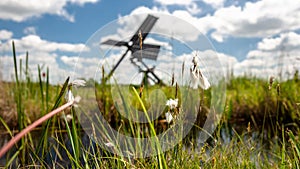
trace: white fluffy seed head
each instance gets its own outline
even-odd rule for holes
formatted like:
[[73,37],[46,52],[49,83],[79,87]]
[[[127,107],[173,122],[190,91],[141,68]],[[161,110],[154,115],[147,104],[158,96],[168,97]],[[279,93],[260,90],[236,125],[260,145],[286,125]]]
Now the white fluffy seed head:
[[73,81],[69,84],[76,87],[82,86],[85,86],[86,85],[86,81],[85,80],[77,79]]
[[171,122],[173,119],[173,117],[170,112],[166,112],[165,114],[167,123],[171,123]]

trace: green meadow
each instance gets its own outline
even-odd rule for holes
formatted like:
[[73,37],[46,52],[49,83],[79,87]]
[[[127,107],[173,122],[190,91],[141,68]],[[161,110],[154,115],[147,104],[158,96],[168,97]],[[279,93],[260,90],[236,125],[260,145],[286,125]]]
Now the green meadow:
[[[205,90],[198,88],[195,92],[201,99],[200,107],[197,111],[196,120],[191,130],[185,138],[172,148],[165,152],[161,151],[161,144],[155,139],[150,143],[158,153],[154,156],[142,158],[134,158],[125,154],[112,153],[93,141],[97,138],[88,137],[81,126],[75,105],[66,109],[47,120],[23,137],[0,159],[0,167],[11,168],[139,168],[300,168],[300,140],[299,136],[300,126],[300,77],[297,70],[293,78],[285,81],[280,81],[278,76],[271,80],[247,76],[239,77],[230,77],[226,82],[226,99],[222,116],[220,121],[209,139],[204,143],[199,144],[198,140],[199,134],[209,111],[211,100],[211,89]],[[25,61],[16,60],[16,50],[13,46],[13,55],[15,70],[14,82],[0,81],[0,137],[0,147],[2,147],[14,136],[39,118],[56,109],[67,102],[65,98],[70,82],[68,77],[58,85],[51,85],[49,75],[52,71],[48,69],[43,73],[38,65],[38,77],[33,77],[28,67],[29,53]],[[175,98],[183,94],[176,85],[134,86],[126,86],[131,94],[130,104],[127,99],[123,99],[123,109],[128,113],[135,116],[136,112],[130,109],[127,105],[135,105],[136,109],[146,114],[147,124],[135,123],[125,118],[118,113],[117,106],[112,97],[115,91],[122,99],[122,95],[118,90],[121,86],[115,86],[88,80],[85,88],[93,90],[100,111],[107,122],[115,129],[127,135],[134,137],[155,137],[159,133],[163,132],[176,123],[176,119],[168,125],[164,113],[152,122],[147,115],[147,110],[150,106],[148,99],[151,92],[158,89],[163,91],[168,98]],[[78,89],[76,94],[80,96],[88,94]],[[184,113],[178,109],[173,113]],[[104,134],[109,131],[100,131]],[[195,106],[185,104],[183,106]],[[167,111],[166,107],[163,111]]]

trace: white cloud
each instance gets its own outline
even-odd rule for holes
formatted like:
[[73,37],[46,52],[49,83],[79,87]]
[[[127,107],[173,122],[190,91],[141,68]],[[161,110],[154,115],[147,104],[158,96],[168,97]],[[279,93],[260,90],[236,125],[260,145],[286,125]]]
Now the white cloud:
[[86,49],[84,44],[75,44],[63,43],[53,42],[42,39],[37,35],[28,35],[24,37],[23,37],[20,39],[14,39],[6,41],[3,45],[3,50],[8,51],[12,50],[11,49],[11,41],[14,40],[16,48],[17,48],[18,52],[27,52],[25,51],[34,52],[56,52],[54,51],[70,52],[77,53],[81,51],[82,50]]
[[[127,34],[129,37],[128,32],[133,32],[129,30],[136,30],[140,26],[135,23],[141,23],[144,19],[148,13],[160,17],[151,31],[151,32],[156,33],[167,35],[171,37],[172,36],[176,38],[180,39],[184,41],[195,41],[201,33],[205,33],[205,23],[201,27],[197,27],[194,23],[197,22],[197,18],[193,17],[191,14],[184,10],[177,10],[172,13],[165,9],[159,9],[155,7],[151,9],[144,7],[139,7],[132,11],[130,15],[138,15],[134,18],[132,17],[123,19],[123,23],[125,27],[122,28],[123,31],[118,32],[120,33]],[[132,28],[135,26],[136,28]]]
[[217,53],[218,57],[219,60],[221,64],[226,76],[230,75],[231,72],[234,71],[234,66],[238,63],[237,59],[233,56],[228,55],[223,53]]
[[[186,22],[174,22],[168,17],[160,17],[154,28],[150,32],[163,34],[170,37],[172,36],[184,42],[189,41],[194,41],[200,36],[199,31],[205,34],[212,32],[211,37],[220,42],[224,41],[228,37],[245,37],[247,38],[260,37],[264,38],[257,44],[257,49],[250,51],[244,61],[238,63],[234,57],[225,54],[217,53],[219,59],[221,63],[221,68],[228,71],[234,67],[236,76],[242,74],[263,75],[276,74],[283,69],[284,74],[291,74],[297,69],[299,69],[300,61],[299,55],[300,35],[292,31],[300,28],[300,7],[300,2],[291,0],[283,1],[262,0],[255,2],[247,2],[244,7],[236,6],[223,7],[223,1],[204,1],[216,8],[215,12],[200,18],[193,16],[199,8],[195,6],[193,1],[167,1],[157,0],[155,1],[165,6],[158,8],[139,7],[133,10],[130,14],[146,14],[142,16],[137,16],[133,19],[123,18],[118,21],[121,27],[116,34],[110,35],[116,40],[120,40],[130,38],[137,29],[146,16],[147,12],[158,16],[157,13],[161,13],[175,16],[182,19]],[[53,57],[57,60],[61,60],[65,64],[70,67],[77,60],[77,68],[81,71],[83,76],[95,76],[90,72],[94,73],[98,68],[96,63],[99,62],[97,58],[79,58],[75,55],[84,48],[84,44],[73,44],[52,42],[42,39],[39,36],[31,34],[20,39],[15,39],[17,50],[23,54],[28,50],[33,57],[38,56]],[[174,59],[167,54],[159,58],[159,62],[156,67],[156,70],[173,70],[181,66],[183,60],[189,61],[193,55],[190,53],[178,57],[179,61],[173,61]],[[23,12],[25,15],[19,16],[19,22],[32,17],[37,17],[47,13],[62,16],[69,15],[65,9],[66,4],[61,5],[57,4],[58,7],[53,7],[52,2],[48,5],[56,9],[61,9],[60,13],[51,13],[44,9],[30,11],[26,4]],[[121,65],[116,72],[122,80],[128,80],[128,74],[132,75],[138,70],[131,64],[129,60],[125,61]],[[203,58],[207,58],[203,65],[205,72],[207,67],[213,67],[215,61],[208,58],[213,54],[207,51],[200,54]],[[191,10],[175,10],[170,12],[166,6],[170,5],[181,5]],[[0,33],[0,39],[6,40],[12,37],[12,32],[2,30]],[[110,67],[106,67],[108,72],[121,55],[115,54],[109,59]],[[4,42],[0,45],[7,51],[11,51],[11,41]],[[82,1],[70,0],[67,2],[79,5],[89,2],[96,2],[94,1]],[[56,54],[57,51],[64,52],[73,52],[72,56],[60,56]],[[56,68],[54,62],[49,61],[54,69],[66,71],[57,64]],[[156,43],[156,39],[147,38],[145,43]],[[3,8],[3,3],[8,1],[0,1],[0,9]],[[18,5],[14,7],[19,9],[22,2],[16,2]],[[7,12],[0,10],[0,17],[5,17],[1,13]],[[171,49],[169,44],[165,43],[166,48]],[[193,27],[187,26],[187,22],[193,26]]]
[[221,41],[225,38],[229,36],[240,37],[265,37],[270,36],[289,30],[295,30],[300,28],[300,21],[296,18],[300,18],[300,1],[289,0],[285,1],[262,0],[255,2],[247,2],[244,7],[232,6],[221,8],[216,11],[211,18],[213,22],[210,29],[215,29],[213,36],[216,40]]
[[100,0],[69,0],[70,3],[77,4],[81,6],[82,6],[87,3],[96,3]]
[[5,40],[9,39],[13,36],[13,32],[6,30],[0,30],[0,40]]
[[[300,8],[300,1],[289,0],[283,1],[264,0],[253,2],[248,2],[243,6],[230,6],[222,7],[223,1],[209,1],[207,0],[206,3],[215,4],[215,6],[219,6],[212,15],[209,14],[203,17],[195,17],[192,13],[187,10],[176,10],[169,12],[167,8],[161,8],[153,7],[152,9],[145,7],[139,7],[132,11],[132,14],[151,12],[160,12],[170,14],[180,18],[188,22],[196,27],[204,34],[212,30],[212,38],[219,42],[223,42],[228,37],[244,37],[249,38],[258,37],[262,37],[262,38],[282,33],[288,31],[292,31],[300,29]],[[190,5],[195,2],[189,1],[183,1],[181,5]],[[179,3],[171,1],[162,2],[162,4],[179,4]]]
[[191,14],[195,15],[201,12],[202,11],[197,4],[195,0],[155,0],[155,2],[156,2],[163,6],[163,8],[169,6],[174,5],[178,6],[182,6]]
[[[99,45],[99,43],[109,39],[120,41],[120,40],[124,41],[128,41],[134,34],[138,29],[140,25],[144,20],[147,16],[147,14],[151,14],[159,18],[158,19],[153,28],[150,32],[150,35],[145,39],[145,43],[151,43],[158,44],[162,46],[163,50],[171,50],[171,44],[172,39],[174,40],[181,41],[182,44],[187,41],[191,42],[192,41],[194,42],[199,39],[199,35],[201,34],[197,28],[185,21],[177,17],[173,17],[167,13],[169,12],[164,10],[159,10],[156,8],[150,9],[146,7],[140,7],[135,10],[129,16],[120,18],[115,22],[109,24],[102,28],[101,32],[106,34],[98,35],[98,34],[94,36],[99,36],[99,41],[97,38],[95,44]],[[155,40],[150,38],[156,35],[164,39],[164,43],[160,38],[160,41],[152,41]],[[101,46],[102,50],[109,49],[111,46],[105,46]],[[207,42],[204,46],[208,44],[211,45],[202,35],[200,38],[202,38]],[[196,49],[200,46],[192,46]]]
[[300,71],[300,47],[299,49],[300,41],[300,35],[294,32],[286,32],[288,33],[283,33],[278,36],[269,38],[265,38],[260,41],[257,46],[257,49],[248,52],[247,57],[245,60],[235,65],[235,74],[238,75],[250,74],[254,76],[260,77],[267,78],[271,75],[284,79],[291,78],[296,70]]
[[[222,42],[228,37],[259,38],[263,38],[257,45],[257,49],[250,51],[244,61],[238,62],[234,58],[232,61],[234,63],[234,73],[237,75],[242,75],[247,74],[262,77],[267,77],[271,74],[277,76],[281,73],[284,78],[290,78],[297,69],[300,70],[300,48],[300,35],[292,31],[300,30],[300,20],[298,19],[300,16],[300,1],[295,1],[291,0],[283,1],[261,0],[262,1],[251,2],[247,2],[243,7],[239,6],[234,6],[222,7],[223,5],[220,0],[219,5],[215,12],[199,18],[194,16],[189,11],[183,10],[175,10],[171,12],[166,8],[160,8],[154,7],[151,9],[145,7],[136,9],[132,11],[132,14],[141,13],[144,11],[149,12],[160,12],[178,17],[193,25],[204,34],[211,32],[211,37],[217,41]],[[189,31],[177,31],[176,33],[180,36],[185,37],[181,40],[188,41],[192,41],[193,37],[197,37],[199,33],[188,30]],[[179,29],[183,30],[187,27],[177,26]],[[153,31],[157,30],[160,31],[162,30],[154,27]],[[166,66],[165,62],[163,66]]]
[[171,51],[172,49],[172,47],[170,43],[166,42],[159,41],[151,37],[147,38],[144,40],[145,45],[146,44],[160,45],[161,47],[161,49]]
[[214,8],[218,8],[223,6],[225,0],[154,0],[156,2],[162,5],[168,6],[170,5],[187,6],[196,5],[196,2],[198,1],[202,1],[207,4],[213,7]]
[[35,35],[36,33],[36,28],[32,26],[28,27],[26,27],[23,31],[24,34],[31,34]]
[[73,78],[86,78],[84,79],[94,78],[95,75],[98,69],[98,63],[99,65],[102,59],[100,58],[89,58],[82,56],[63,56],[59,58],[63,63],[67,65],[68,68],[64,68],[70,70],[71,76]]
[[[211,22],[209,17],[207,18],[200,18],[200,19],[191,15],[188,11],[182,10],[177,10],[173,12],[172,15],[179,18],[192,25],[200,31],[201,33],[206,34],[208,32],[210,23]],[[185,34],[185,36],[188,35],[188,37],[196,37],[200,34],[198,34],[194,31],[192,32],[187,31]],[[178,29],[183,29],[186,27],[181,27]]]
[[189,4],[193,3],[194,0],[155,0],[153,1],[157,2],[162,5],[191,5]]
[[223,7],[225,0],[203,0],[203,2],[210,5],[214,8],[218,8]]
[[196,3],[191,3],[190,5],[186,6],[186,10],[193,15],[194,15],[198,14],[202,11],[201,8],[200,9]]
[[[209,16],[209,15],[205,17],[199,18],[192,16],[192,15],[189,11],[185,10],[176,10],[172,12],[168,11],[168,9],[166,8],[158,8],[156,7],[150,8],[142,6],[133,10],[130,15],[137,15],[151,13],[151,14],[161,16],[161,14],[164,15],[169,15],[174,16],[182,20],[182,21],[178,20],[174,21],[174,18],[169,17],[165,17],[165,19],[160,17],[152,31],[153,32],[157,32],[165,34],[168,34],[176,32],[174,35],[178,36],[181,39],[185,41],[193,41],[197,39],[197,38],[200,34],[199,33],[205,34],[210,30],[212,25],[214,21],[213,17]],[[126,23],[127,27],[123,28],[125,30],[119,33],[127,34],[128,30],[132,30],[133,25],[138,22],[142,22],[141,18],[134,20],[131,17],[129,21],[129,19],[125,19],[122,23]],[[169,26],[172,25],[172,27]],[[186,24],[191,24],[189,25]]]
[[287,51],[291,50],[295,48],[299,48],[300,44],[300,35],[294,32],[290,32],[286,33],[280,34],[280,36],[273,38],[266,38],[262,39],[262,41],[258,43],[258,49],[263,50],[287,50]]
[[83,6],[86,3],[95,3],[98,1],[96,0],[48,0],[47,2],[43,1],[35,0],[20,1],[16,0],[1,0],[0,3],[0,19],[8,20],[12,20],[17,22],[21,22],[35,17],[40,17],[45,14],[48,14],[61,16],[70,21],[70,22],[74,22],[74,16],[70,14],[66,11],[65,7],[70,3]]

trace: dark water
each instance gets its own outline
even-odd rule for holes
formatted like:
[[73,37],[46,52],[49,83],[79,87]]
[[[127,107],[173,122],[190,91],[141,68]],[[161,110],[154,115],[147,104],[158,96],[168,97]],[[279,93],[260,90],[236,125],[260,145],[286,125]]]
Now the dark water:
[[[51,137],[47,139],[49,148],[48,146],[49,151],[45,153],[44,160],[44,165],[46,165],[50,168],[61,168],[61,166],[64,166],[64,168],[71,168],[71,161],[70,161],[66,151],[56,140]],[[81,141],[83,146],[82,149],[92,152],[93,152],[92,149],[96,146],[94,142],[92,142],[90,138],[84,133],[82,133]],[[0,160],[0,167],[4,167],[8,161],[17,151],[17,149],[15,145],[11,150],[4,155]],[[73,154],[73,150],[69,139],[67,133],[62,133],[64,139],[63,141],[65,146],[67,150],[70,154]],[[7,143],[11,137],[8,135],[3,135],[1,136],[0,145],[1,147]],[[40,138],[40,133],[36,132],[35,131],[32,135],[32,136],[37,145]],[[19,164],[20,162],[17,156],[14,161],[12,163],[10,167],[15,168],[20,165]],[[85,164],[84,160],[80,158],[81,164]],[[32,153],[27,156],[31,156],[34,157]],[[31,163],[40,164],[37,162],[33,162]],[[59,157],[57,153],[57,152],[59,152]]]
[[[58,144],[56,140],[50,137],[48,140],[48,151],[44,157],[44,165],[46,165],[50,168],[61,168],[62,165],[65,168],[71,168],[71,163],[65,149],[59,144]],[[266,148],[265,143],[261,143],[261,133],[256,131],[251,132],[243,135],[239,135],[244,143],[248,143],[255,142],[255,149],[259,149]],[[223,144],[221,145],[225,147],[232,143],[232,139],[236,133],[234,130],[230,129],[222,128],[220,132],[220,136],[218,138],[217,142]],[[95,155],[93,150],[96,150],[96,144],[90,139],[88,135],[83,132],[81,135],[82,150],[90,151],[90,156],[92,157]],[[4,167],[6,163],[13,155],[17,151],[17,147],[13,147],[10,152],[0,159],[0,167]],[[71,154],[73,154],[73,150],[70,141],[66,132],[62,133],[63,139],[62,141],[66,147],[67,151]],[[11,137],[7,134],[1,135],[0,144],[1,147],[8,142]],[[35,131],[31,133],[32,137],[37,145],[40,138],[40,132]],[[15,168],[20,164],[17,156],[10,167]],[[216,143],[214,139],[209,139],[205,142],[211,145],[210,146],[212,149]],[[197,143],[201,142],[199,149],[199,153],[201,150],[202,142],[197,138],[197,134],[193,133],[192,135],[196,138],[195,140]],[[98,157],[100,155],[104,155],[104,152],[96,152]],[[80,160],[81,164],[85,165],[85,161],[81,158]],[[188,144],[184,149],[189,149]],[[210,149],[207,152],[209,157]],[[34,157],[32,154],[27,155]],[[94,164],[89,164],[90,167]],[[37,164],[37,162],[31,162]],[[56,153],[59,152],[59,155]]]

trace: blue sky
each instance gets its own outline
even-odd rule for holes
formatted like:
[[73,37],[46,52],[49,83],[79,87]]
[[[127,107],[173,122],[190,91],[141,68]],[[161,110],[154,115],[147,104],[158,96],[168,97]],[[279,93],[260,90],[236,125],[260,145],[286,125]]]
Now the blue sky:
[[[224,67],[232,69],[236,75],[245,74],[268,76],[272,74],[278,75],[278,70],[284,69],[284,75],[289,76],[299,69],[300,61],[299,47],[300,43],[300,2],[292,0],[281,1],[267,0],[254,1],[234,0],[138,0],[122,1],[100,0],[56,0],[40,1],[36,0],[20,1],[2,0],[0,4],[0,61],[2,79],[10,79],[12,74],[11,41],[15,40],[19,58],[24,58],[25,52],[29,51],[33,75],[35,75],[36,64],[43,64],[49,67],[54,82],[60,81],[68,74],[71,64],[66,68],[70,61],[76,62],[80,52],[86,42],[98,29],[115,20],[124,16],[143,13],[162,13],[181,18],[195,27],[207,37],[213,45],[220,60]],[[281,67],[277,65],[285,65]],[[89,72],[93,70],[85,70]]]

